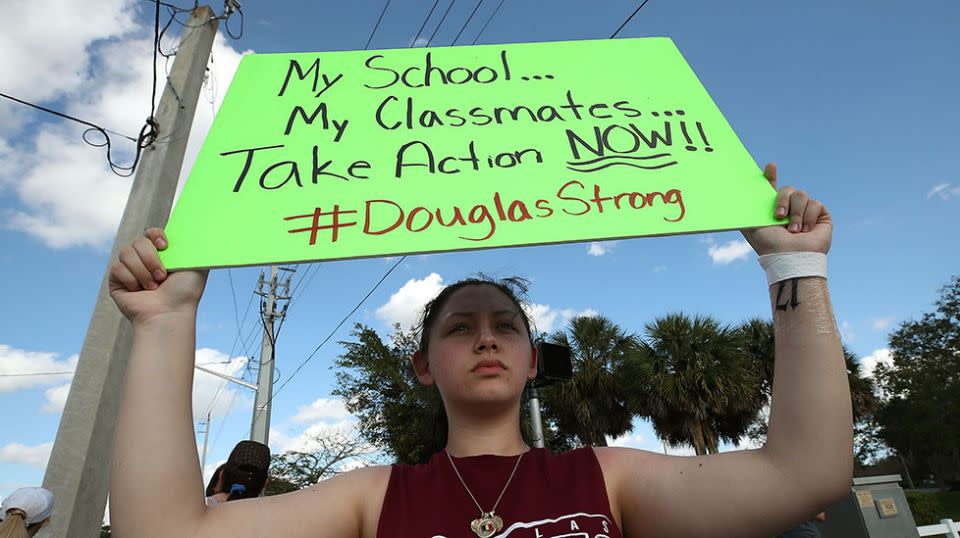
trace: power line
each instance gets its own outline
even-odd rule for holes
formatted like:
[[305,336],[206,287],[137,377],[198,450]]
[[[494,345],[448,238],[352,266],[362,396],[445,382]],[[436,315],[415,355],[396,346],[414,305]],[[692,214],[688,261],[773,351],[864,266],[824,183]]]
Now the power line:
[[[106,147],[108,165],[114,173],[122,177],[128,177],[132,175],[141,155],[142,150],[149,146],[155,141],[157,133],[155,119],[149,118],[136,139],[135,138],[64,113],[59,112],[0,92],[0,96],[23,105],[75,122],[88,127],[81,135],[82,140],[89,145],[95,147]],[[133,163],[129,166],[122,166],[114,162],[112,152],[112,143],[109,132],[135,142],[136,150]],[[89,137],[94,131],[103,137],[103,141],[92,141]]]
[[451,1],[433,32],[426,45],[428,47],[430,46],[433,40],[446,18],[454,4],[455,4],[456,0],[451,0]]
[[154,30],[155,40],[153,50],[153,79],[150,108],[150,114],[148,118],[148,124],[152,121],[155,123],[156,94],[157,78],[157,56],[159,51],[160,43],[160,0],[155,0],[155,19]]
[[471,44],[476,44],[480,36],[484,31],[488,25],[499,11],[505,0],[500,0],[500,1],[483,26],[475,37]]
[[239,318],[239,313],[236,292],[230,268],[227,268],[227,272],[229,283],[231,288],[233,305],[235,317],[235,321],[237,330],[237,334],[239,338],[241,332],[241,328]]
[[631,21],[634,17],[646,4],[650,0],[643,0],[639,5],[621,25],[617,29],[610,37],[610,39],[615,38],[620,31]]
[[357,304],[337,325],[327,336],[281,385],[273,393],[267,403],[268,405],[298,373],[318,352],[336,333],[342,326],[365,302],[379,287],[394,270],[408,257],[404,255],[389,269],[383,275],[377,282]]
[[[219,18],[224,19],[224,28],[228,36],[236,40],[242,39],[244,23],[244,14],[239,2],[235,0],[225,0],[224,5],[224,12]],[[239,13],[240,17],[240,27],[238,35],[234,35],[230,29],[229,21],[234,12]]]
[[414,47],[429,19],[432,15],[439,3],[439,0],[435,0],[434,3],[420,27],[415,37],[409,46],[409,48]]
[[55,372],[33,373],[24,373],[4,374],[0,374],[0,377],[15,377],[38,376],[57,375],[61,375],[74,374],[75,372],[70,371],[68,372]]
[[457,41],[476,13],[480,6],[483,2],[483,0],[478,0],[478,1],[474,8],[456,35],[451,45],[455,45]]
[[0,92],[0,96],[26,106],[31,107],[86,126],[96,130],[114,134],[135,142],[137,139],[116,131],[102,127],[91,122],[86,121],[67,114],[56,111],[9,95],[4,93]]
[[379,16],[375,25],[372,30],[364,47],[365,50],[368,49],[377,30],[385,14],[390,3],[390,0],[387,0]]

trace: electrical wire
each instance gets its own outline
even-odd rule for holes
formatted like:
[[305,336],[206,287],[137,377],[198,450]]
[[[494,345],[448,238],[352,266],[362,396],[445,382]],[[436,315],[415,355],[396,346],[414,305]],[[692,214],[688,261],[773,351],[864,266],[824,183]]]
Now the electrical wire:
[[239,312],[237,300],[236,292],[230,268],[227,268],[227,274],[232,294],[232,301],[234,309],[235,319],[238,337],[241,332],[241,328],[239,318]]
[[0,374],[0,377],[15,377],[38,376],[57,375],[61,375],[74,374],[75,372],[70,371],[68,372],[55,372],[33,373],[22,373],[4,374]]
[[457,41],[476,13],[483,2],[483,0],[478,0],[478,1],[474,8],[456,35],[451,45],[455,45]]
[[[238,40],[242,38],[244,25],[244,15],[242,9],[239,4],[236,4],[235,8],[231,6],[231,0],[225,0],[225,9],[224,13],[221,17],[224,21],[224,27],[227,35],[233,39]],[[234,11],[240,15],[240,29],[238,34],[234,35],[230,29],[229,22]]]
[[455,4],[456,0],[451,0],[451,1],[433,32],[426,45],[426,47],[429,47],[433,41],[433,40],[446,18],[454,4]]
[[500,1],[480,30],[471,43],[472,45],[477,43],[479,38],[496,15],[499,11],[505,0],[500,0]]
[[439,3],[439,0],[435,0],[434,3],[420,27],[415,37],[411,42],[408,48],[413,48],[415,45],[427,23]]
[[368,49],[371,43],[374,36],[377,31],[382,20],[387,10],[391,0],[387,0],[372,30],[364,47],[364,50]]
[[0,96],[26,106],[31,107],[36,109],[86,126],[93,130],[102,131],[107,133],[111,133],[129,140],[136,143],[137,139],[111,129],[105,128],[95,124],[75,117],[68,114],[62,113],[12,96],[4,93],[0,92]]
[[639,5],[616,30],[611,34],[610,39],[615,38],[620,31],[627,25],[642,8],[646,5],[649,0],[643,0]]

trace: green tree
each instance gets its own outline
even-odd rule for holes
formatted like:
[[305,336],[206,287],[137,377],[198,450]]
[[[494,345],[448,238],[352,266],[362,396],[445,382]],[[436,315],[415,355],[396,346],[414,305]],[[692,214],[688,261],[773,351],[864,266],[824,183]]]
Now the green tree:
[[341,342],[345,350],[337,361],[337,387],[333,392],[344,400],[346,409],[358,417],[358,428],[365,440],[374,446],[382,449],[398,462],[412,464],[427,462],[431,455],[446,446],[447,421],[440,395],[435,386],[422,386],[416,378],[411,363],[411,357],[418,347],[416,336],[396,326],[389,344],[384,342],[373,329],[357,324],[352,334],[354,341]]
[[658,437],[672,445],[692,445],[698,455],[718,452],[719,441],[735,442],[742,437],[762,406],[762,377],[744,350],[745,336],[739,329],[722,325],[712,317],[696,315],[692,318],[682,313],[664,315],[645,326],[645,335],[635,353],[631,353],[624,362],[623,374],[630,387],[630,406],[637,415],[650,418]]
[[960,482],[960,363],[960,275],[956,275],[942,288],[935,304],[935,311],[925,313],[919,320],[902,322],[889,338],[892,365],[879,364],[874,372],[883,401],[876,415],[881,437],[886,443],[915,464],[920,464],[932,470],[940,482]]
[[637,338],[603,316],[582,316],[573,319],[565,330],[557,331],[549,337],[550,342],[570,347],[573,366],[573,378],[567,381],[550,387],[544,391],[545,409],[555,418],[558,429],[565,432],[575,432],[583,446],[607,446],[606,436],[617,437],[631,431],[633,414],[626,404],[626,388],[621,381],[618,371],[625,355],[637,346]]
[[[754,369],[761,374],[760,384],[761,390],[758,395],[761,407],[768,404],[772,393],[774,370],[774,326],[770,319],[753,318],[742,324],[739,329],[744,336],[743,349]],[[872,379],[864,376],[858,358],[844,345],[843,351],[851,394],[852,408],[855,425],[863,435],[857,436],[862,440],[861,445],[869,444],[866,434],[868,423],[878,406],[878,402],[875,392],[875,385]],[[765,441],[767,432],[767,417],[762,413],[757,415],[747,434],[753,441],[761,443]],[[863,451],[868,450],[868,446],[857,447]],[[863,459],[863,454],[858,459]]]

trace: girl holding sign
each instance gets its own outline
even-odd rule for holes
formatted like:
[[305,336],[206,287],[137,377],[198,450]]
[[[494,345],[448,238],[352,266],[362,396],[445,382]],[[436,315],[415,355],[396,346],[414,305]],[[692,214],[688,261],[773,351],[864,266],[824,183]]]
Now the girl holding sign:
[[[419,351],[411,359],[420,382],[438,386],[449,420],[448,445],[425,465],[368,467],[345,473],[298,492],[225,504],[212,511],[205,509],[191,415],[191,397],[196,315],[207,274],[191,270],[167,275],[156,252],[168,246],[161,230],[153,228],[122,251],[110,275],[111,296],[133,325],[134,339],[117,431],[111,479],[111,521],[117,536],[395,538],[512,537],[771,536],[824,509],[849,491],[852,468],[852,418],[846,370],[826,284],[825,259],[832,237],[832,221],[825,207],[799,190],[784,186],[777,195],[776,217],[789,217],[789,225],[743,231],[767,271],[776,335],[776,371],[767,444],[763,448],[696,457],[675,457],[626,448],[585,448],[557,455],[525,445],[518,425],[523,386],[536,375],[537,356],[525,315],[511,289],[493,282],[471,281],[451,285],[426,307]],[[764,174],[776,188],[776,169],[768,164]]]

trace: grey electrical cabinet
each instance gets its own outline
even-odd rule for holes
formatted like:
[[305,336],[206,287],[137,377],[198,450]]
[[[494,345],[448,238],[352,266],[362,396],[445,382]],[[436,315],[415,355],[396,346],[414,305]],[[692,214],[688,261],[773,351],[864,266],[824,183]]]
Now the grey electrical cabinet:
[[904,538],[919,537],[916,525],[903,491],[899,485],[900,475],[881,476],[854,478],[850,494],[843,500],[829,507],[826,511],[826,520],[819,525],[824,538]]

